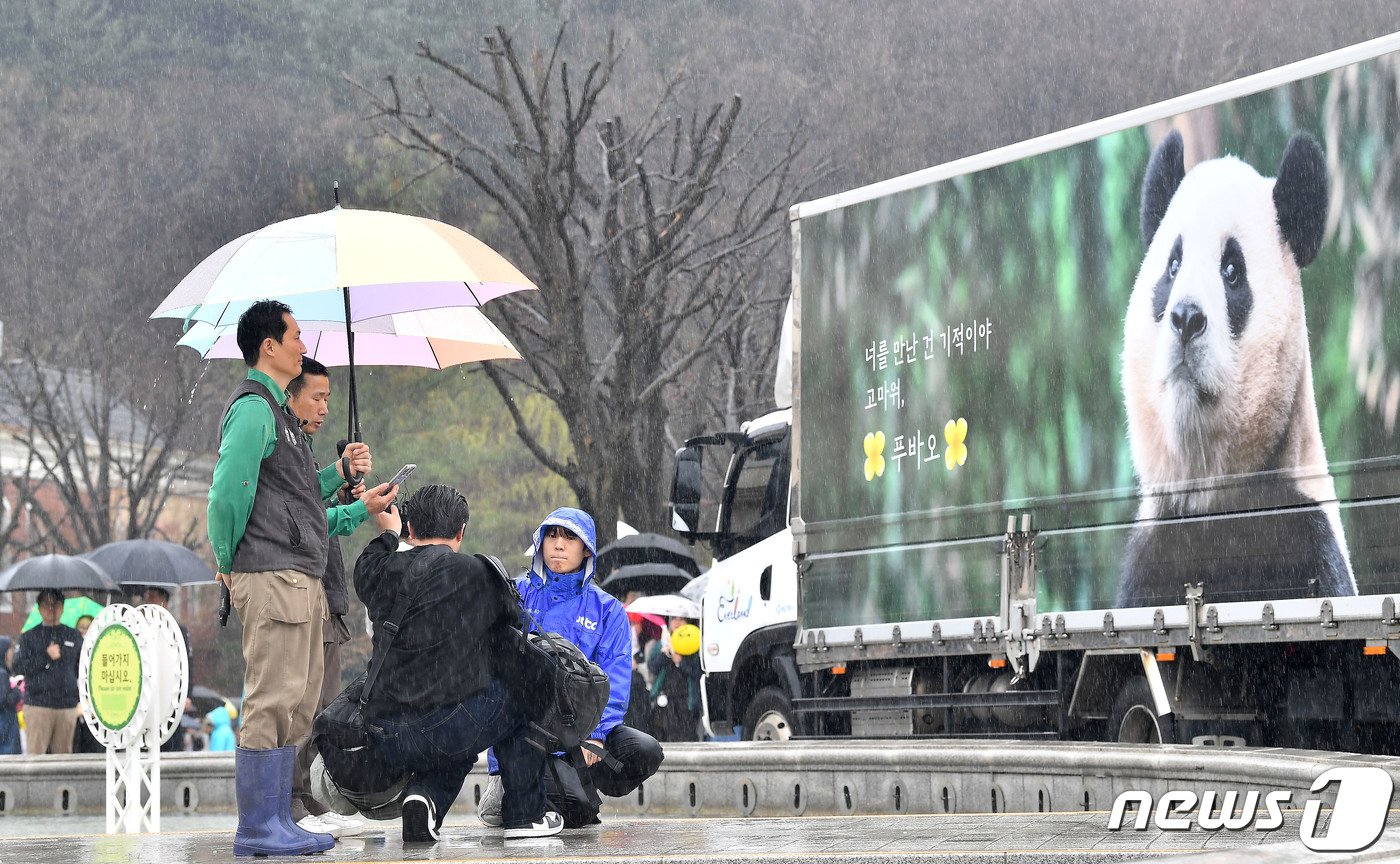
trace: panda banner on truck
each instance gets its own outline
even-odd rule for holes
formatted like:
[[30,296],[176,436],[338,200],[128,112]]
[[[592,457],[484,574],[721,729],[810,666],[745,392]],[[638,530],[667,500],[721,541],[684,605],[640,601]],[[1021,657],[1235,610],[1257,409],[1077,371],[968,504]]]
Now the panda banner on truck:
[[1400,583],[1400,181],[1400,56],[1391,52],[1253,88],[1144,119],[1027,155],[798,210],[799,373],[798,438],[803,475],[798,499],[808,556],[802,591],[804,627],[988,615],[998,610],[1000,546],[1008,514],[1032,513],[1039,535],[1037,600],[1040,613],[1181,603],[1184,583],[1201,583],[1209,602],[1382,594]]

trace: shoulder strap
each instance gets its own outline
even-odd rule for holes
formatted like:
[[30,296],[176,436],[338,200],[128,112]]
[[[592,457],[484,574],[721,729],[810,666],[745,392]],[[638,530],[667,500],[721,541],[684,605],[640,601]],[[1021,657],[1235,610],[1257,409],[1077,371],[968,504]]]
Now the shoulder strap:
[[374,684],[386,659],[391,646],[399,630],[412,598],[409,592],[410,583],[415,581],[414,577],[424,564],[422,557],[418,556],[400,581],[393,606],[387,619],[377,625],[387,634],[372,658],[366,674],[366,678],[361,690],[359,705],[362,710],[366,707]]
[[513,601],[519,611],[521,620],[521,634],[525,635],[531,630],[536,628],[528,610],[527,610],[514,581],[508,574],[502,562],[495,556],[481,553],[477,553],[473,556],[491,571],[496,573],[504,585],[507,599]]

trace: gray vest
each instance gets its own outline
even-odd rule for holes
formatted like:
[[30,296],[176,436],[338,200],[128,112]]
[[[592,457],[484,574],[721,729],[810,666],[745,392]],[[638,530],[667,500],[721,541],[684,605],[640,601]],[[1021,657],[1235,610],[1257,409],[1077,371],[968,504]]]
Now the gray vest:
[[327,521],[314,462],[297,419],[280,405],[265,385],[252,379],[245,379],[234,392],[225,408],[224,417],[239,398],[250,395],[264,398],[273,413],[277,438],[273,454],[262,460],[252,510],[242,538],[234,552],[232,569],[241,573],[289,569],[319,579],[327,567]]

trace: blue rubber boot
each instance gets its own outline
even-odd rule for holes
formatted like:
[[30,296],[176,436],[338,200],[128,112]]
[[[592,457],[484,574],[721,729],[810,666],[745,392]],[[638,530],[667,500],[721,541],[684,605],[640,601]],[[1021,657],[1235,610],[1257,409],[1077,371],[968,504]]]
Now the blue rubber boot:
[[324,851],[313,836],[305,832],[295,833],[285,828],[279,811],[288,809],[282,805],[281,784],[283,753],[282,749],[246,749],[236,748],[236,796],[239,822],[234,841],[234,855],[239,856],[266,855],[300,855]]
[[310,832],[302,828],[292,819],[290,806],[296,759],[296,745],[288,745],[278,749],[282,753],[281,772],[279,780],[279,810],[280,818],[286,828],[295,834],[312,840],[318,847],[313,851],[320,852],[328,851],[335,846],[335,837],[329,834]]

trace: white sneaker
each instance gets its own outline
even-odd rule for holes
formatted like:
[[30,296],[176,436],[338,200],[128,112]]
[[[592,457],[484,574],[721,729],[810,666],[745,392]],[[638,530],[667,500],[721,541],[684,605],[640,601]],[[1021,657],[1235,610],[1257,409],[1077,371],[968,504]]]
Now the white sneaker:
[[316,815],[307,815],[296,823],[302,830],[316,834],[328,834],[337,839],[341,836],[343,830],[340,826],[332,825]]
[[504,839],[514,839],[545,837],[556,835],[562,832],[564,823],[561,815],[553,811],[547,811],[540,820],[530,825],[504,829]]
[[317,817],[322,823],[338,830],[337,837],[348,837],[360,835],[365,827],[365,822],[330,811]]
[[477,811],[478,818],[486,827],[501,827],[502,821],[503,784],[500,774],[489,775]]

